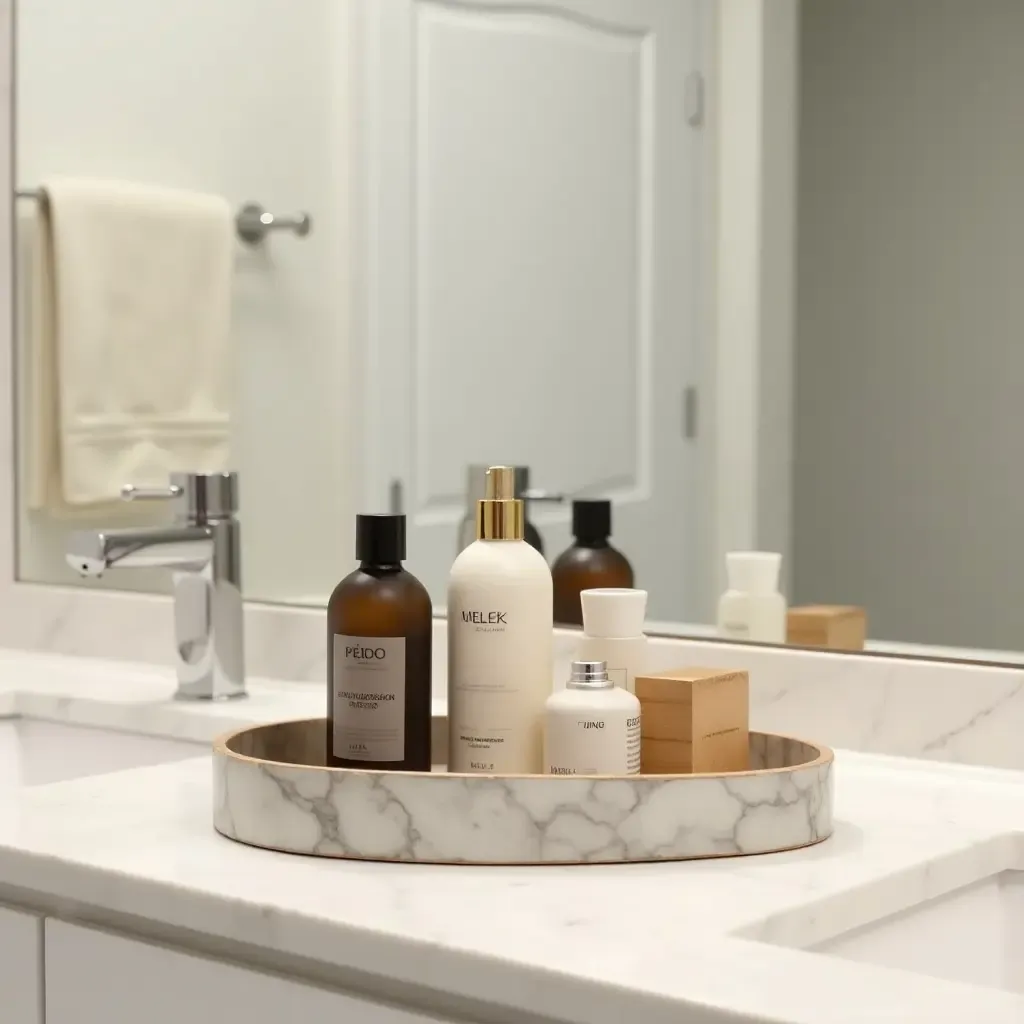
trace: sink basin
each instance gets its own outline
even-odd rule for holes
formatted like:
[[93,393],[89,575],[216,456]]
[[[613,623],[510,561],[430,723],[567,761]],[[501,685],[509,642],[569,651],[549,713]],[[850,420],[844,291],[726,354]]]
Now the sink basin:
[[0,792],[133,768],[171,762],[202,756],[208,752],[207,745],[113,730],[56,723],[22,717],[0,719]]
[[859,962],[900,969],[1024,994],[1024,871],[1005,871],[893,915],[839,935],[810,948],[818,952]]

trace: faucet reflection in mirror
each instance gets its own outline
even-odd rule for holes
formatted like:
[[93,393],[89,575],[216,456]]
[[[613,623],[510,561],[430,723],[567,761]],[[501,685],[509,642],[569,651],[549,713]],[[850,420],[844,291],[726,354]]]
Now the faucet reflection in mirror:
[[177,700],[217,700],[245,696],[243,615],[237,473],[194,474],[173,473],[167,490],[141,490],[128,485],[121,490],[123,500],[172,500],[173,523],[154,527],[83,531],[72,535],[67,552],[68,565],[83,576],[99,577],[108,569],[168,567],[173,573],[175,661],[178,683]]

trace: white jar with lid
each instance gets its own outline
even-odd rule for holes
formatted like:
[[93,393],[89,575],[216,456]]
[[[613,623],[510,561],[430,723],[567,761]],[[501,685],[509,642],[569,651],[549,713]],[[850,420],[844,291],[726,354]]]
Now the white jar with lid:
[[635,691],[635,677],[647,671],[647,638],[643,631],[647,600],[647,591],[631,588],[597,588],[583,590],[580,595],[584,630],[576,656],[582,661],[606,661],[610,681],[632,693]]
[[624,776],[638,773],[640,768],[640,702],[634,695],[612,684],[603,661],[574,661],[565,688],[551,695],[546,703],[545,744],[545,773],[560,775],[601,775]]
[[773,552],[748,551],[744,552],[731,552],[726,555],[728,590],[721,597],[718,608],[717,625],[719,635],[726,638],[771,643],[784,643],[786,639],[787,604],[779,589],[779,582],[781,567],[781,554]]

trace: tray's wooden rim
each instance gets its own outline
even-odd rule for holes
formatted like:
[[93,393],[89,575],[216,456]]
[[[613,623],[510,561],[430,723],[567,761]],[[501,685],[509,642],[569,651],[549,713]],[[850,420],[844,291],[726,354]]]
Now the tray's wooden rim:
[[[627,870],[631,865],[676,864],[700,861],[753,858],[808,849],[827,841],[834,834],[834,827],[826,834],[803,842],[761,850],[706,853],[667,857],[639,857],[634,859],[614,860],[460,860],[439,859],[419,860],[331,853],[312,853],[291,848],[260,843],[221,831],[215,823],[214,830],[228,840],[253,849],[261,849],[294,857],[312,857],[333,862],[348,861],[356,863],[411,865],[427,867],[485,869],[494,868],[552,868],[569,867],[587,869],[607,868]],[[539,776],[521,776],[529,779]]]
[[739,772],[658,774],[562,776],[545,774],[521,774],[433,772],[429,773],[403,770],[369,769],[356,769],[322,765],[300,764],[255,757],[239,753],[229,748],[230,742],[240,735],[258,730],[290,724],[319,723],[323,726],[325,718],[300,718],[250,725],[224,733],[213,740],[213,755],[230,760],[319,772],[359,775],[376,775],[470,779],[483,781],[490,779],[513,780],[548,780],[555,782],[644,781],[660,781],[733,778],[781,774],[809,770],[834,762],[834,751],[822,744],[782,734],[750,730],[751,734],[763,735],[772,739],[801,743],[818,751],[818,757],[799,764],[776,768],[754,769]]

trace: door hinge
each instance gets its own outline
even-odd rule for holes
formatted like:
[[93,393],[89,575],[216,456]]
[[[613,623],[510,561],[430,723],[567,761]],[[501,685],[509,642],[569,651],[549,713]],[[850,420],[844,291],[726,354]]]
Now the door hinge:
[[704,122],[704,79],[700,73],[694,72],[687,75],[685,86],[684,105],[685,116],[689,125],[696,128],[702,126]]
[[683,397],[683,435],[686,440],[694,440],[698,435],[698,391],[696,387],[691,386],[684,388]]

